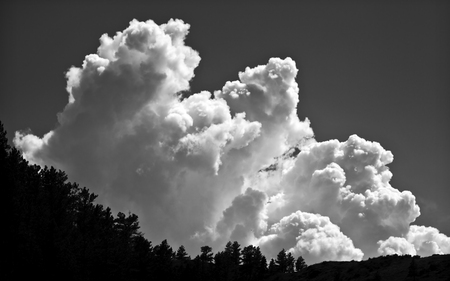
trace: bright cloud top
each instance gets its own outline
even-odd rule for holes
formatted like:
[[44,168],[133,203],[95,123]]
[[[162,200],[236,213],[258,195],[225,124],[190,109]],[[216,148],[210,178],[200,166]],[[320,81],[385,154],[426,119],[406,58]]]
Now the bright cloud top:
[[236,240],[245,245],[249,243],[260,245],[264,254],[273,257],[283,248],[304,257],[308,263],[330,260],[359,260],[365,257],[392,253],[429,255],[435,253],[450,253],[449,239],[435,228],[411,225],[420,214],[414,195],[407,191],[400,192],[389,184],[392,174],[386,165],[393,161],[393,155],[378,144],[353,135],[345,142],[334,140],[319,143],[314,140],[309,120],[300,121],[297,115],[298,86],[295,80],[298,71],[292,59],[271,58],[268,63],[239,73],[239,81],[226,82],[222,90],[211,93],[204,91],[182,99],[179,93],[187,89],[200,60],[198,53],[183,43],[190,26],[180,20],[170,20],[167,24],[157,25],[153,21],[141,22],[133,20],[128,28],[112,37],[102,35],[97,53],[86,56],[82,67],[71,67],[67,73],[68,104],[58,116],[59,125],[41,138],[32,134],[16,132],[14,143],[31,163],[54,166],[67,172],[70,179],[86,186],[99,195],[100,202],[112,207],[116,211],[130,211],[138,214],[144,231],[153,242],[167,238],[174,246],[184,244],[190,252],[198,252],[200,245],[208,244],[218,251],[229,240]]

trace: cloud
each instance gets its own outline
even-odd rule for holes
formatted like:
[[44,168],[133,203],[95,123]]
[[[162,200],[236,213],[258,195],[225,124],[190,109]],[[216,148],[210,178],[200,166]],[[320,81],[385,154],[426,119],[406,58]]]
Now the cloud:
[[378,253],[381,255],[393,255],[395,254],[400,255],[416,255],[416,250],[414,246],[404,238],[400,237],[394,237],[390,236],[387,240],[378,242],[379,246]]
[[28,132],[16,132],[14,144],[31,163],[54,166],[67,172],[70,180],[80,183],[98,195],[99,203],[109,205],[114,211],[133,212],[139,216],[143,231],[151,241],[167,240],[175,247],[184,243],[188,252],[196,253],[204,242],[218,250],[229,240],[237,240],[244,244],[260,244],[264,254],[272,256],[285,247],[297,255],[305,255],[310,263],[328,259],[347,260],[378,255],[380,246],[382,253],[405,241],[393,237],[404,237],[420,254],[438,250],[432,245],[429,251],[424,237],[432,237],[441,252],[447,252],[448,238],[429,229],[421,230],[409,226],[421,213],[410,191],[399,191],[389,184],[392,174],[387,166],[393,161],[393,155],[379,144],[353,135],[343,142],[335,140],[316,142],[309,120],[300,121],[297,115],[298,86],[295,80],[298,70],[293,59],[270,58],[267,64],[245,69],[239,73],[239,81],[227,81],[223,88],[212,93],[205,91],[182,98],[180,92],[187,90],[200,60],[199,54],[183,42],[191,27],[180,19],[159,25],[150,20],[143,22],[133,20],[127,28],[114,36],[102,35],[97,53],[86,56],[81,67],[72,67],[66,72],[68,103],[58,115],[58,126],[41,138]]
[[[341,231],[351,238],[356,247],[360,248],[368,257],[378,255],[377,241],[387,239],[390,235],[399,236],[406,235],[409,230],[409,226],[420,214],[415,198],[409,191],[400,192],[389,184],[392,174],[386,165],[393,161],[392,153],[383,149],[380,144],[365,140],[353,134],[347,141],[343,142],[332,140],[319,143],[313,143],[302,148],[294,160],[286,158],[280,158],[276,164],[280,171],[265,171],[262,176],[254,179],[253,186],[262,186],[261,188],[275,191],[275,195],[269,195],[277,198],[278,206],[268,213],[268,221],[273,223],[299,210],[306,212],[318,213],[329,217],[332,222],[340,227]],[[266,185],[274,186],[271,178],[276,179],[278,188],[274,189]]]
[[386,240],[377,242],[380,246],[378,252],[385,255],[394,254],[406,254],[415,255],[416,253],[421,256],[429,256],[435,254],[450,254],[450,238],[440,232],[436,228],[423,226],[411,225],[407,234],[403,237],[390,237]]
[[410,229],[406,237],[409,242],[414,246],[418,254],[422,256],[428,256],[434,254],[450,254],[450,238],[443,234],[439,232],[439,230],[433,227],[427,227],[423,226],[411,225]]
[[359,249],[355,248],[351,240],[341,232],[338,226],[332,223],[328,217],[305,212],[298,211],[283,218],[277,223],[273,225],[268,232],[268,234],[260,239],[259,244],[262,250],[271,256],[275,256],[283,248],[293,253],[294,256],[303,256],[308,264],[316,263],[325,260],[336,260],[340,261],[351,260],[361,260],[363,256],[363,252]]
[[[152,241],[167,238],[175,244],[188,244],[190,250],[196,252],[199,241],[184,241],[196,233],[205,231],[218,223],[223,215],[235,208],[239,209],[239,202],[250,196],[265,196],[255,190],[241,196],[247,176],[252,174],[296,141],[313,134],[308,121],[301,122],[296,115],[298,87],[294,79],[297,70],[292,59],[271,59],[268,65],[249,68],[240,74],[241,81],[229,82],[225,85],[239,84],[257,107],[241,108],[238,104],[249,102],[243,97],[233,97],[235,104],[228,103],[231,86],[214,94],[203,92],[181,99],[178,93],[189,88],[189,80],[194,77],[194,70],[200,61],[198,53],[183,43],[190,26],[180,20],[170,20],[167,24],[157,25],[152,21],[140,22],[133,20],[128,28],[111,38],[106,34],[101,37],[97,54],[87,55],[81,67],[71,67],[66,74],[69,97],[68,104],[58,116],[59,125],[41,139],[33,134],[17,132],[14,142],[28,161],[41,165],[53,165],[67,172],[70,179],[88,187],[99,196],[100,203],[107,204],[117,211],[131,211],[138,214],[144,231]],[[236,224],[251,227],[246,221],[235,217]],[[236,207],[226,209],[232,201]]]
[[244,194],[239,195],[233,199],[231,206],[223,211],[223,216],[217,224],[217,232],[227,240],[240,241],[241,243],[250,242],[245,240],[249,235],[252,237],[260,237],[267,229],[266,216],[264,213],[264,207],[267,201],[266,193],[248,188]]

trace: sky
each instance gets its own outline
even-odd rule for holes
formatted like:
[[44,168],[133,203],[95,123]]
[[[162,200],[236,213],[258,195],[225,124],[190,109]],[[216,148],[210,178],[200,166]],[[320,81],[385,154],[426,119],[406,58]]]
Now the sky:
[[[39,1],[2,1],[1,10],[2,50],[0,116],[12,144],[22,150],[26,159],[40,165],[53,165],[67,172],[70,180],[86,186],[99,196],[98,201],[118,211],[138,213],[143,233],[155,244],[167,237],[172,246],[184,244],[192,255],[205,243],[217,251],[229,240],[258,244],[268,257],[284,248],[312,263],[324,260],[355,260],[393,252],[415,254],[450,253],[449,157],[450,129],[450,56],[450,5],[444,1],[261,1],[215,3],[190,1],[101,1],[89,2]],[[293,152],[293,146],[301,150],[299,154]]]

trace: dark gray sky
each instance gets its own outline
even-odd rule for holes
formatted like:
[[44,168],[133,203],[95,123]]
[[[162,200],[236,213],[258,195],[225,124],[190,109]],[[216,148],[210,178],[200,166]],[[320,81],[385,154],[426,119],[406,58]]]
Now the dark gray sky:
[[192,92],[220,90],[226,81],[238,79],[237,73],[245,68],[267,63],[270,57],[290,57],[295,60],[300,71],[297,79],[300,89],[299,117],[310,119],[318,141],[333,139],[346,140],[350,134],[356,134],[368,140],[380,142],[383,147],[394,152],[394,161],[390,166],[394,176],[390,184],[400,190],[411,190],[416,197],[422,213],[415,224],[437,227],[445,235],[450,235],[449,173],[450,139],[450,53],[450,3],[445,1],[253,1],[243,3],[227,1],[225,5],[209,2],[183,1],[84,1],[2,1],[0,8],[2,48],[0,115],[11,140],[15,131],[30,128],[39,137],[56,126],[56,114],[63,109],[68,99],[64,74],[71,65],[80,66],[86,54],[95,53],[103,32],[113,36],[116,31],[123,30],[133,18],[140,20],[151,19],[160,24],[172,18],[179,18],[192,25],[186,43],[198,51],[202,60],[191,85]]

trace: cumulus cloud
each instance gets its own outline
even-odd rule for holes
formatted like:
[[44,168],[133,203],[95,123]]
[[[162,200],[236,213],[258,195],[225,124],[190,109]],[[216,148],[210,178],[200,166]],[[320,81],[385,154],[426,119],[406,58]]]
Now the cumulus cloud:
[[402,255],[416,255],[416,250],[414,246],[409,241],[404,238],[400,237],[394,237],[390,236],[387,240],[383,241],[380,240],[378,243],[379,247],[378,252],[381,255],[395,255],[393,254]]
[[302,121],[297,117],[298,86],[295,80],[298,70],[293,59],[270,58],[266,65],[250,67],[239,73],[239,80],[226,82],[223,88],[212,93],[205,91],[193,94],[183,99],[179,93],[189,89],[189,84],[200,61],[199,54],[183,42],[191,27],[180,19],[159,25],[150,20],[145,22],[133,20],[127,28],[114,36],[102,35],[97,53],[87,55],[81,67],[71,67],[67,72],[68,103],[58,115],[58,126],[41,138],[28,132],[16,132],[14,143],[28,161],[41,165],[52,165],[67,172],[70,180],[78,182],[99,195],[98,200],[116,211],[130,211],[139,215],[143,231],[152,242],[167,239],[174,246],[184,244],[189,252],[195,252],[206,243],[218,250],[229,240],[237,240],[244,244],[259,244],[266,255],[273,256],[283,247],[298,255],[304,255],[310,263],[328,259],[339,260],[359,259],[389,252],[412,252],[411,244],[419,254],[448,251],[448,237],[429,228],[424,230],[410,225],[421,214],[413,195],[407,191],[400,191],[389,184],[392,174],[387,166],[393,161],[393,155],[379,144],[353,135],[345,142],[334,140],[317,143],[308,119]]
[[[244,219],[226,219],[233,208],[227,209],[232,202],[239,209],[239,201],[260,191],[241,195],[248,174],[252,174],[296,141],[313,134],[308,121],[301,122],[295,114],[298,97],[298,88],[294,78],[297,72],[295,64],[291,59],[271,59],[268,65],[249,68],[240,74],[241,80],[227,83],[223,90],[215,93],[202,92],[181,100],[178,93],[189,88],[189,83],[200,60],[198,53],[183,43],[190,26],[180,20],[171,20],[166,24],[158,25],[152,21],[140,22],[133,20],[128,28],[111,38],[106,34],[101,37],[97,54],[87,55],[81,67],[71,67],[66,74],[69,97],[68,104],[58,116],[59,125],[42,138],[28,133],[17,132],[14,143],[31,163],[55,166],[66,171],[71,179],[89,187],[92,191],[98,193],[100,202],[113,207],[117,211],[132,211],[139,215],[144,232],[153,240],[169,239],[175,244],[185,243],[196,251],[196,241],[183,241],[188,237],[205,232],[220,221],[233,229],[230,234],[237,235],[236,225],[256,230],[256,226],[250,226]],[[237,102],[231,105],[227,101],[235,84],[242,88],[255,104],[246,110],[238,106],[246,101],[244,97],[232,97]],[[264,198],[265,194],[259,193],[259,199]],[[236,213],[241,215],[246,209]]]
[[450,254],[450,238],[439,232],[439,230],[433,227],[427,227],[423,226],[411,225],[407,234],[403,237],[390,237],[386,240],[378,242],[379,246],[378,252],[385,255],[394,254],[408,254],[413,255],[417,254],[421,256],[429,256],[435,254]]
[[[406,235],[409,230],[409,224],[415,220],[420,214],[415,198],[409,191],[400,192],[389,184],[392,174],[386,165],[393,161],[392,153],[383,149],[380,144],[365,140],[353,134],[347,141],[341,142],[334,140],[307,145],[299,152],[294,161],[282,158],[276,163],[277,167],[284,167],[281,172],[263,171],[260,176],[254,178],[253,184],[275,192],[272,196],[277,198],[277,207],[268,213],[268,220],[273,223],[298,210],[321,214],[330,218],[331,222],[338,225],[343,232],[368,256],[377,255],[377,241],[386,239],[390,236],[399,236]],[[280,188],[276,190],[270,187],[273,183],[270,178],[275,178]]]
[[418,254],[422,256],[428,256],[434,254],[450,254],[450,238],[443,234],[439,232],[439,230],[433,227],[427,227],[423,226],[411,225],[410,229],[406,237],[409,242],[414,246]]
[[217,231],[228,240],[239,241],[242,243],[247,243],[246,238],[259,237],[267,230],[266,216],[264,212],[264,207],[267,200],[266,194],[260,191],[248,188],[244,194],[239,195],[233,199],[231,206],[223,211],[223,216],[217,224]]
[[338,226],[332,223],[328,217],[305,212],[298,211],[281,219],[280,222],[276,223],[269,229],[268,234],[260,239],[259,244],[262,250],[271,256],[275,256],[283,248],[293,253],[294,256],[303,256],[308,264],[316,263],[325,260],[336,260],[340,261],[349,260],[361,260],[363,256],[363,252],[359,249],[355,248],[351,240],[341,232]]

